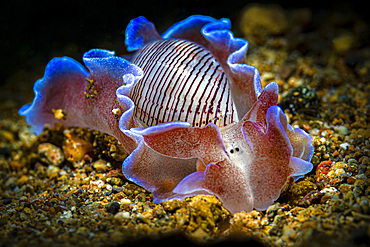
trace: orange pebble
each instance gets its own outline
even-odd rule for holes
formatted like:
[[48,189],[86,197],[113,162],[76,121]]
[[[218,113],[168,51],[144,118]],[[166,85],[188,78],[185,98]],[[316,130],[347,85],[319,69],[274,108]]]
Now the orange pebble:
[[85,156],[88,152],[92,151],[93,147],[91,143],[80,138],[71,136],[70,134],[66,133],[65,135],[67,138],[64,143],[63,148],[64,154],[67,160],[71,162],[79,161],[83,160]]

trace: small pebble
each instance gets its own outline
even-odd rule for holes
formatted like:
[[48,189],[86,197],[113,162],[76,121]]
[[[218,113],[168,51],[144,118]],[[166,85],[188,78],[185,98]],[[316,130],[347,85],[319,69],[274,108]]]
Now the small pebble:
[[57,177],[58,175],[58,173],[60,169],[57,167],[53,165],[49,165],[46,171],[47,176],[51,179]]
[[64,154],[67,160],[71,162],[74,162],[83,160],[86,154],[92,151],[93,147],[93,145],[89,142],[77,137],[73,136],[69,133],[65,133],[66,139],[63,146]]
[[98,160],[93,163],[93,167],[98,171],[107,171],[109,167],[108,166],[108,162],[102,159],[100,159]]
[[41,161],[49,165],[59,166],[64,160],[64,158],[63,151],[58,147],[50,143],[43,143],[39,145],[37,150],[38,154],[39,157]]
[[114,214],[118,213],[120,208],[120,204],[118,202],[114,201],[113,201],[109,203],[108,203],[105,208],[106,208],[106,212],[113,214]]
[[63,213],[60,217],[60,219],[68,219],[72,217],[72,212],[68,210],[69,211],[63,211]]
[[343,126],[339,126],[337,129],[338,133],[343,136],[343,135],[347,135],[348,133],[349,132],[347,127]]
[[343,143],[339,145],[341,146],[340,147],[346,150],[347,150],[347,148],[351,145],[347,143]]
[[119,212],[114,215],[114,219],[118,220],[122,220],[129,219],[130,217],[130,213],[128,212]]

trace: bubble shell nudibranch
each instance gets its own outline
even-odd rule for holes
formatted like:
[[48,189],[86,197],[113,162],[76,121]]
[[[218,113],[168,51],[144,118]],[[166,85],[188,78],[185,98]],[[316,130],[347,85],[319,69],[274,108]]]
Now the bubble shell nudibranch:
[[[95,49],[85,52],[83,59],[85,66],[68,57],[54,58],[48,64],[43,78],[37,81],[34,86],[35,97],[31,105],[25,105],[19,111],[39,135],[45,125],[60,122],[67,126],[89,127],[115,136],[130,154],[123,162],[123,173],[130,180],[153,192],[154,202],[159,203],[172,198],[182,199],[199,194],[215,195],[231,213],[255,209],[264,210],[277,200],[289,177],[297,179],[310,171],[312,167],[310,160],[313,153],[312,137],[299,128],[294,129],[288,124],[285,114],[277,104],[278,98],[278,85],[273,81],[262,90],[258,69],[245,63],[248,42],[240,38],[235,38],[230,30],[231,23],[228,19],[216,19],[204,16],[191,16],[169,28],[164,34],[159,35],[153,24],[142,17],[132,20],[127,27],[125,43],[129,51],[135,51],[132,55],[121,57],[109,50]],[[63,118],[54,118],[55,109],[62,109]]]

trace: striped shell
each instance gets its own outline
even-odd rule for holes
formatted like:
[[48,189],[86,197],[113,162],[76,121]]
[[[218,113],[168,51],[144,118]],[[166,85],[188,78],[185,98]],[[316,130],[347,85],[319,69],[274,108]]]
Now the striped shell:
[[146,45],[136,53],[132,61],[136,65],[143,69],[144,75],[142,79],[131,89],[130,96],[136,105],[134,114],[143,126],[152,126],[161,123],[175,121],[186,121],[197,127],[205,126],[208,122],[212,122],[220,127],[238,121],[234,103],[232,99],[227,77],[221,66],[212,53],[202,46],[191,41],[178,39],[166,39],[153,42]]

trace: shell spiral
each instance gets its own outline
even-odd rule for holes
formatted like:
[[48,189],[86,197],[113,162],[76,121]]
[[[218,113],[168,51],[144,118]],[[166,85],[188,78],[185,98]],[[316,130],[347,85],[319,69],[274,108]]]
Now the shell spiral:
[[200,127],[212,122],[221,127],[238,121],[234,103],[232,99],[227,77],[221,66],[212,53],[202,46],[191,41],[178,39],[166,39],[153,42],[146,45],[140,50],[135,53],[132,62],[144,70],[144,77],[131,89],[130,96],[136,105],[134,114],[143,126],[151,126],[162,123],[173,121],[185,121],[196,127]]

